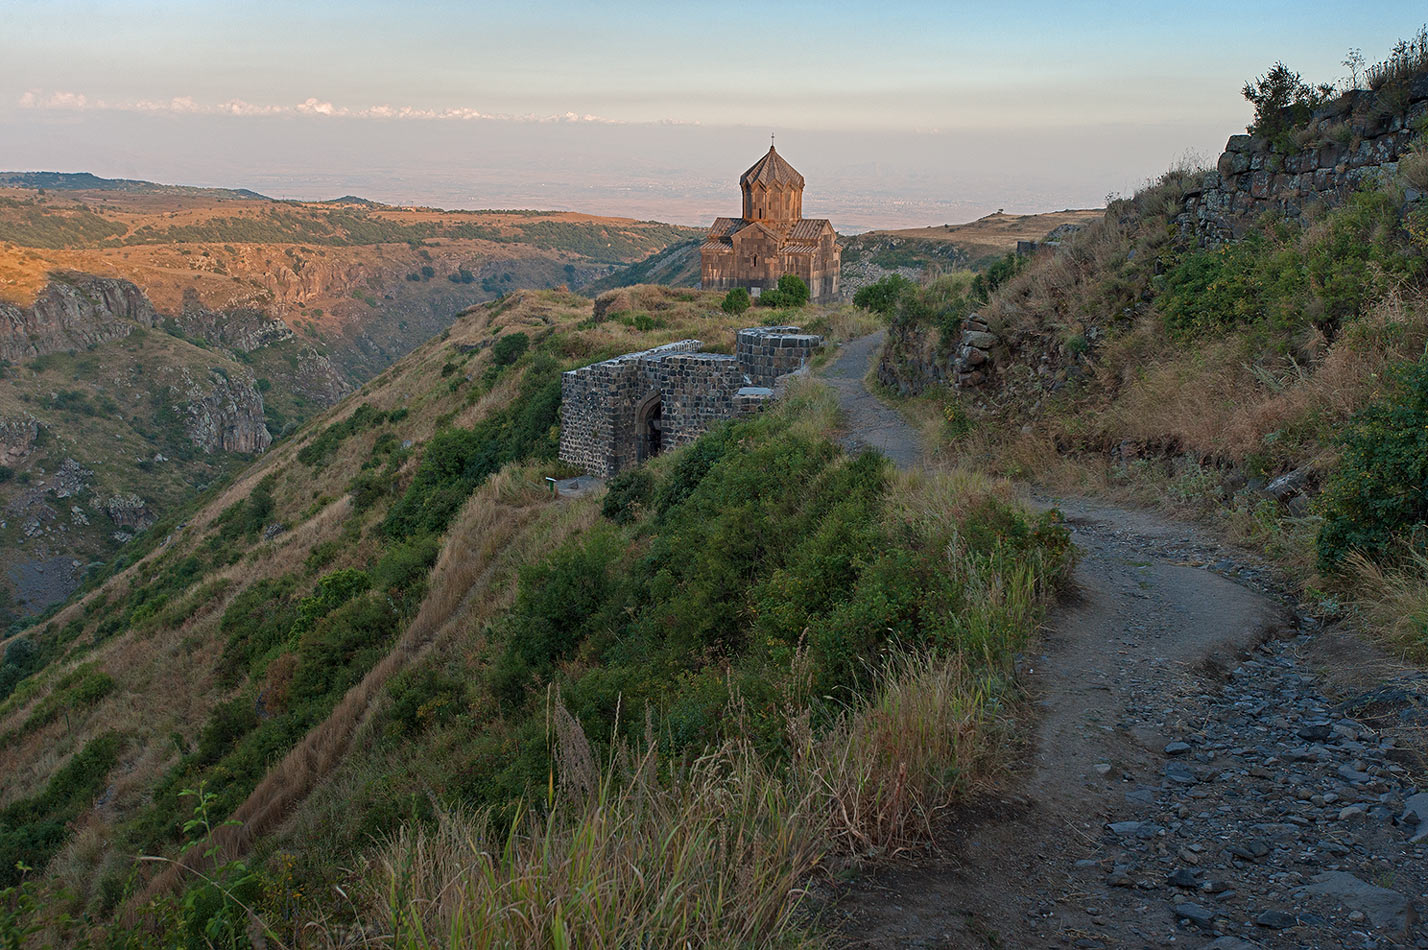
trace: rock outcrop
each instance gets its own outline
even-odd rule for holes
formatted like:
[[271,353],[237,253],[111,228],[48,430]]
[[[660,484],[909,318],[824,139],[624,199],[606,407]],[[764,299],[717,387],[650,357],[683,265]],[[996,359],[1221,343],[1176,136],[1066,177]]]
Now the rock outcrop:
[[324,407],[334,405],[355,389],[330,360],[311,346],[304,346],[296,353],[297,365],[289,380],[289,388],[297,395]]
[[190,288],[184,291],[182,311],[176,322],[184,334],[201,339],[213,344],[246,353],[293,338],[293,332],[287,324],[256,308],[244,307],[215,311],[204,308],[194,289]]
[[263,401],[251,372],[230,374],[214,369],[209,371],[206,378],[198,378],[189,369],[182,369],[180,380],[170,388],[178,403],[174,408],[184,417],[186,432],[194,444],[205,452],[223,451],[249,453],[266,451],[273,438],[265,425]]
[[152,327],[157,319],[154,308],[142,291],[130,281],[83,274],[55,274],[30,307],[0,303],[0,359],[16,362],[55,352],[81,348],[126,337],[137,326]]
[[30,454],[39,435],[39,425],[36,419],[28,415],[23,417],[0,417],[0,465],[14,465]]
[[1295,219],[1311,204],[1336,205],[1372,176],[1394,173],[1417,135],[1416,126],[1428,113],[1428,73],[1409,81],[1396,83],[1377,92],[1355,89],[1316,109],[1308,123],[1276,141],[1245,134],[1231,136],[1214,172],[1207,172],[1202,181],[1187,194],[1184,210],[1175,222],[1201,246],[1212,246],[1242,237],[1263,213],[1274,211]]
[[961,335],[953,359],[954,384],[959,389],[978,387],[986,383],[991,369],[992,352],[1000,341],[978,314],[972,313],[964,323]]
[[141,497],[134,493],[129,492],[114,495],[104,501],[104,508],[108,516],[115,526],[137,532],[147,529],[158,519]]

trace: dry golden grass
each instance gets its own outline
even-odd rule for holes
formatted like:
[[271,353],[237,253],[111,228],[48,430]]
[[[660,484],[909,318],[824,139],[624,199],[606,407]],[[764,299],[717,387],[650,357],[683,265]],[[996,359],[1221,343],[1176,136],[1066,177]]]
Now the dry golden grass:
[[1355,582],[1354,605],[1371,628],[1407,659],[1420,664],[1428,661],[1428,556],[1420,551],[1408,550],[1395,566],[1382,566],[1356,554],[1351,556],[1350,571]]
[[[373,922],[361,944],[385,947],[552,947],[822,946],[824,938],[801,910],[811,877],[928,842],[936,816],[974,781],[984,764],[993,734],[987,691],[956,657],[893,657],[878,673],[874,698],[845,714],[826,734],[815,736],[804,714],[792,714],[787,727],[795,752],[787,766],[773,767],[747,744],[733,739],[686,764],[659,762],[652,738],[637,752],[621,749],[601,770],[579,725],[555,698],[551,713],[559,775],[545,819],[525,813],[512,825],[493,824],[490,815],[443,814],[435,826],[404,826],[378,849],[364,907]],[[327,930],[321,944],[343,946],[343,932]],[[737,701],[728,712],[738,722]]]
[[1004,253],[1015,249],[1018,241],[1039,241],[1055,228],[1068,224],[1084,227],[1100,219],[1104,214],[1104,208],[1067,210],[1028,215],[1014,215],[997,212],[968,223],[870,232],[871,234],[955,243],[966,248],[975,255]]
[[1421,355],[1428,340],[1428,298],[1390,294],[1347,328],[1316,362],[1303,365],[1291,356],[1277,357],[1253,353],[1242,338],[1207,342],[1195,353],[1163,346],[1151,357],[1154,346],[1146,341],[1153,332],[1147,324],[1109,355],[1097,372],[1117,398],[1092,424],[1105,444],[1123,439],[1175,447],[1204,457],[1238,461],[1263,448],[1265,435],[1300,425],[1312,417],[1322,425],[1337,426],[1383,391],[1383,374],[1395,363]]

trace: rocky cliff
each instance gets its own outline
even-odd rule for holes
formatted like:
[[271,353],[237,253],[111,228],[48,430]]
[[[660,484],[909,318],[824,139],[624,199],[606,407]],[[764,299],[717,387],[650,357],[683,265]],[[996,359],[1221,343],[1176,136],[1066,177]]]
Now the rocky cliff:
[[80,274],[55,274],[30,307],[0,303],[0,359],[14,362],[65,350],[77,349],[126,337],[137,326],[152,327],[156,320],[156,313],[146,296],[131,281]]
[[[1274,211],[1296,219],[1312,204],[1336,205],[1372,177],[1394,174],[1428,114],[1428,73],[1378,91],[1352,90],[1314,110],[1308,122],[1275,139],[1243,134],[1232,136],[1213,170],[1188,192],[1183,213],[1175,220],[1178,227],[1203,247],[1239,238],[1265,213]],[[1411,186],[1406,200],[1414,201],[1420,193]]]
[[187,368],[182,368],[179,380],[169,388],[179,404],[177,408],[184,415],[186,432],[194,444],[208,454],[217,451],[252,453],[265,451],[273,440],[265,423],[263,400],[252,372],[232,373],[213,368],[203,378]]
[[174,324],[186,335],[243,353],[249,353],[263,347],[293,339],[294,333],[287,324],[256,308],[241,307],[215,311],[204,307],[195,289],[189,287],[184,293],[182,309]]

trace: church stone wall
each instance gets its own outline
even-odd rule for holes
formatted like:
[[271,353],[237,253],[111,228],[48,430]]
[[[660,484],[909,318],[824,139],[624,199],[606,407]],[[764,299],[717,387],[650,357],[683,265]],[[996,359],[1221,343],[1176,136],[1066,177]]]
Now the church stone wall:
[[639,414],[655,399],[659,401],[663,449],[673,448],[698,438],[714,424],[759,409],[775,397],[774,386],[779,377],[802,369],[822,341],[820,336],[800,333],[797,327],[760,327],[739,331],[735,355],[696,352],[701,342],[689,339],[642,352],[629,354],[563,373],[559,458],[599,477],[610,477],[640,462]]

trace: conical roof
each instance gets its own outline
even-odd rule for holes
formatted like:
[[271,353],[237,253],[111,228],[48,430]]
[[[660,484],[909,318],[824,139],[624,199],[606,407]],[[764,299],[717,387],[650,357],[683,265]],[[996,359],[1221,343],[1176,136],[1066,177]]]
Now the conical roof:
[[804,178],[776,152],[772,144],[769,151],[762,157],[740,177],[739,184],[743,187],[757,182],[766,185],[792,185],[801,189],[804,185]]

